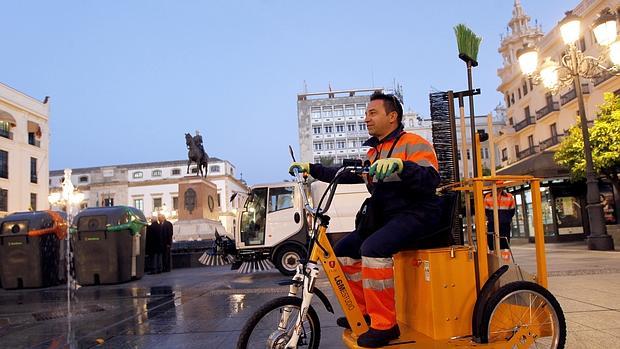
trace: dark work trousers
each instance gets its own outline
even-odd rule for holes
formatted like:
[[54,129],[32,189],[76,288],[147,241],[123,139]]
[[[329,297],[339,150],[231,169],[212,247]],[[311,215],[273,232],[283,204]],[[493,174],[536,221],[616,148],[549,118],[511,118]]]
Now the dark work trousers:
[[424,212],[404,213],[392,215],[382,227],[364,239],[356,230],[339,240],[334,249],[336,256],[358,259],[362,256],[366,257],[383,258],[391,257],[396,253],[402,250],[415,248],[418,243],[428,236],[434,233],[439,223],[439,208],[432,213]]

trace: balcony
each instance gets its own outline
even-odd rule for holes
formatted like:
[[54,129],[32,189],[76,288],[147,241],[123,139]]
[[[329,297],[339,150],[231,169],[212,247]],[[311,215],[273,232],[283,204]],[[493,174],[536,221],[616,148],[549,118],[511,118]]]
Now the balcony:
[[542,151],[546,149],[556,145],[560,143],[564,137],[564,134],[558,134],[542,141],[539,144],[540,151]]
[[535,118],[532,116],[526,116],[525,119],[517,123],[513,126],[515,130],[517,132],[525,128],[530,125],[534,125],[535,123]]
[[[560,101],[562,105],[564,105],[576,98],[576,92],[575,88],[573,88],[565,94],[561,95]],[[584,94],[588,94],[590,93],[588,84],[582,84],[582,93]]]
[[519,160],[526,158],[535,154],[538,152],[538,146],[532,146],[528,148],[518,152],[517,157],[518,161]]
[[560,107],[559,102],[553,102],[536,111],[536,120],[540,120],[541,119],[553,112],[559,111]]
[[0,130],[0,137],[2,137],[13,140],[13,133],[7,130],[1,129]]

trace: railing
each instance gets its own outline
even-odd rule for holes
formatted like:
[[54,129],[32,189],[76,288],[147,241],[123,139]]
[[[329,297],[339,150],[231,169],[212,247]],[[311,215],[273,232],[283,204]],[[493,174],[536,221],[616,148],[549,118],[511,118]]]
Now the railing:
[[540,109],[536,111],[536,119],[538,120],[553,112],[561,110],[560,109],[559,102],[557,102],[553,101],[553,102]]
[[535,123],[535,118],[532,116],[525,116],[527,117],[523,120],[515,124],[514,127],[515,131],[519,131],[530,125],[534,125]]
[[517,156],[518,160],[520,160],[533,155],[537,153],[538,151],[538,146],[533,146],[518,152]]
[[9,139],[13,139],[13,133],[9,131],[1,129],[0,130],[0,137],[8,138]]
[[601,76],[598,77],[593,79],[593,85],[596,86],[606,81],[615,75],[613,74],[608,72],[604,72]]
[[564,135],[562,134],[558,134],[542,141],[539,143],[539,147],[541,151],[548,148],[558,144],[561,142],[564,137]]
[[[576,98],[576,90],[577,89],[573,88],[565,94],[561,96],[560,101],[562,105],[564,105]],[[585,94],[589,94],[589,85],[587,84],[582,84],[582,93]]]

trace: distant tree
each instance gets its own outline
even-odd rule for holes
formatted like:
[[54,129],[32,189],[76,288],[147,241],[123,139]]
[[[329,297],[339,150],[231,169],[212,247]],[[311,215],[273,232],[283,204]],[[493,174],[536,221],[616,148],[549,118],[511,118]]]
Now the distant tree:
[[[604,97],[605,101],[599,108],[599,116],[594,122],[593,126],[589,129],[594,169],[597,173],[608,179],[613,185],[617,193],[620,192],[620,181],[618,178],[620,171],[620,96],[616,96],[611,93],[605,93]],[[554,156],[556,163],[569,169],[571,174],[572,178],[577,180],[585,178],[585,170],[586,168],[583,139],[581,131],[580,124],[578,122],[569,129],[568,134],[561,143],[557,151]]]

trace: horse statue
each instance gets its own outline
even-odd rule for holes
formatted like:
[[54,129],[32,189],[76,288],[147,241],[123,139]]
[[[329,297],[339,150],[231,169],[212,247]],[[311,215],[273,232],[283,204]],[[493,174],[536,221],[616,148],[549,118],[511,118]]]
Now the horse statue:
[[207,172],[208,156],[204,149],[202,142],[202,138],[197,132],[196,136],[192,137],[192,135],[188,133],[185,133],[186,145],[188,149],[188,159],[187,172],[189,175],[189,169],[192,162],[195,162],[197,166],[197,174],[202,177],[207,177]]

